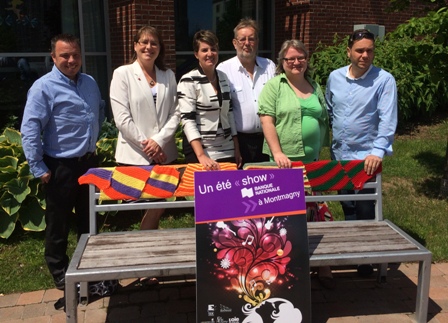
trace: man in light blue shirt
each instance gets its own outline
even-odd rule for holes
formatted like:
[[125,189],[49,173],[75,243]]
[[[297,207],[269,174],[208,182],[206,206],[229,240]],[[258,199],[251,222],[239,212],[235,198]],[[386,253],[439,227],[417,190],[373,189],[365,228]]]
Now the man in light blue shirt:
[[269,156],[262,153],[263,144],[264,138],[258,113],[258,97],[266,82],[275,75],[275,64],[269,59],[257,56],[258,44],[258,26],[254,20],[244,17],[234,29],[234,35],[233,44],[236,50],[236,56],[223,62],[217,66],[217,69],[225,73],[229,81],[235,121],[238,134],[238,141],[243,163],[260,162],[269,160]]
[[[326,98],[333,135],[332,146],[332,158],[338,160],[365,160],[365,172],[370,175],[379,167],[384,156],[392,154],[392,145],[397,124],[397,90],[394,76],[382,69],[372,65],[374,57],[374,35],[367,30],[355,30],[348,40],[347,54],[351,64],[334,71],[329,76],[326,89]],[[349,203],[342,203],[346,220],[374,219],[374,201],[354,201]],[[353,193],[367,193],[367,190],[361,190]]]
[[36,178],[40,178],[46,193],[46,226],[45,259],[57,288],[63,290],[65,285],[65,273],[69,263],[69,258],[66,254],[70,221],[74,208],[78,236],[89,231],[89,206],[88,185],[78,185],[78,178],[90,168],[97,167],[98,163],[95,153],[96,145],[104,115],[104,104],[97,83],[91,76],[81,73],[81,52],[79,39],[71,35],[63,34],[54,37],[51,42],[51,55],[54,65],[51,71],[36,81],[29,90],[21,127],[23,148],[32,173]]

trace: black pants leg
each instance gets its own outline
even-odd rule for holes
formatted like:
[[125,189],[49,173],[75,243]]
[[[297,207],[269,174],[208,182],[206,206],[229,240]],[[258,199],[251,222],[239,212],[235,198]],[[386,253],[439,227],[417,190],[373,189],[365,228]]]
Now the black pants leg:
[[264,138],[262,134],[257,135],[238,133],[238,139],[241,156],[242,156],[243,164],[247,163],[262,162],[269,161],[269,155],[262,153]]
[[87,233],[89,230],[89,206],[88,185],[78,185],[78,178],[82,175],[90,168],[97,166],[97,160],[95,156],[90,157],[89,159],[80,161],[76,158],[64,159],[53,158],[45,156],[44,161],[51,171],[52,175],[50,181],[46,186],[46,211],[45,215],[46,225],[45,259],[50,272],[55,280],[59,280],[64,276],[69,263],[69,258],[67,254],[68,237],[73,211],[77,227],[78,240],[82,233]]

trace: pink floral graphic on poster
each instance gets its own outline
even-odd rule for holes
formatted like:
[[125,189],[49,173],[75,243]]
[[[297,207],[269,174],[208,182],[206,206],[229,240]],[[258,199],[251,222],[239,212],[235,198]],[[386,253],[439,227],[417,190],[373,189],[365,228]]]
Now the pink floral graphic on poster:
[[292,275],[287,273],[287,266],[291,259],[289,255],[292,249],[292,244],[287,238],[287,231],[284,226],[285,216],[278,221],[274,218],[264,218],[237,220],[226,222],[220,221],[210,225],[217,261],[215,267],[217,279],[229,280],[228,290],[234,290],[248,303],[255,307],[270,297],[273,289],[277,285],[290,283]]

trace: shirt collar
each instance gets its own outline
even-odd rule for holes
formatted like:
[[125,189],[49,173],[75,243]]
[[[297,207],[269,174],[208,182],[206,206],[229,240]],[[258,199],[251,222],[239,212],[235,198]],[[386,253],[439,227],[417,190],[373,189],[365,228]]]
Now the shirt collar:
[[62,73],[56,66],[57,65],[53,65],[53,70],[52,68],[53,73],[55,73],[60,79],[68,84],[76,85],[79,81],[80,82],[81,77],[80,76],[80,72],[77,73],[77,80],[76,82],[72,80]]
[[355,78],[351,77],[350,74],[350,69],[352,65],[353,64],[350,64],[347,69],[346,76],[348,78],[353,80],[357,80],[364,79],[373,67],[373,64],[371,64],[369,68],[361,77]]
[[[237,56],[236,56],[238,67],[240,72],[246,72],[246,70]],[[259,57],[257,56],[256,55],[255,64],[255,68],[259,68],[260,66],[260,64],[258,62]]]

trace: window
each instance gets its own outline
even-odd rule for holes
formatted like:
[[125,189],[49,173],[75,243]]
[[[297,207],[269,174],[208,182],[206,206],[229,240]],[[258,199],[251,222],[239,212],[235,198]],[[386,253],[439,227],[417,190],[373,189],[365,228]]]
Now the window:
[[183,75],[195,67],[197,63],[192,50],[192,38],[195,32],[201,29],[209,29],[215,32],[219,40],[220,50],[220,60],[222,61],[235,55],[235,51],[232,43],[233,35],[233,30],[242,17],[250,17],[256,20],[259,26],[259,55],[272,58],[272,43],[273,31],[271,27],[273,19],[273,10],[274,6],[273,1],[253,0],[175,0],[176,40],[176,75],[178,79]]
[[[0,0],[0,105],[5,115],[15,115],[20,114],[26,101],[26,94],[29,88],[36,79],[51,70],[53,64],[50,55],[50,42],[52,37],[60,33],[70,33],[81,38],[83,61],[83,72],[90,74],[97,80],[104,99],[108,102],[108,77],[109,65],[105,28],[106,3],[102,0]],[[2,118],[1,129],[8,117]],[[20,115],[18,121],[20,125]]]

